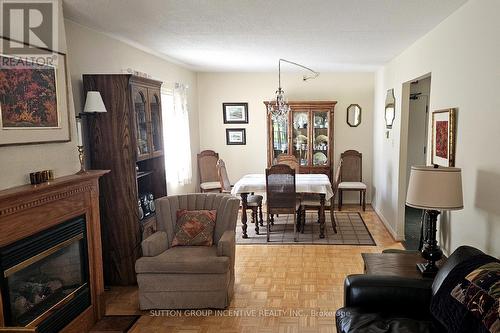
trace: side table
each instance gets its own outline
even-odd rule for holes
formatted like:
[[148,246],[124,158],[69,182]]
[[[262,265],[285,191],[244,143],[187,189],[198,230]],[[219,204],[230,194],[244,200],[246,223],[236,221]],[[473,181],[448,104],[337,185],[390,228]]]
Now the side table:
[[[414,279],[429,279],[433,281],[434,277],[424,277],[418,270],[416,266],[417,263],[426,263],[425,259],[421,257],[420,253],[406,253],[362,253],[362,257],[364,262],[364,274],[383,275],[396,276]],[[437,267],[441,267],[447,259],[444,255],[441,260],[436,263]]]

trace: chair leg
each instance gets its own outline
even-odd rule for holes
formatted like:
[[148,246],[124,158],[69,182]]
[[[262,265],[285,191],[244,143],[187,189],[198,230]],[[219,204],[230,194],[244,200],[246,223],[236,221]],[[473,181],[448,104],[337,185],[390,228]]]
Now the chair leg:
[[334,210],[333,205],[332,205],[330,209],[330,213],[332,225],[334,232],[337,233],[337,224],[335,218]]
[[274,214],[270,214],[270,221],[271,225],[274,225]]
[[305,226],[306,220],[306,211],[304,208],[301,213],[301,233],[304,233]]
[[343,191],[340,189],[338,189],[338,196],[339,194],[338,201],[338,210],[341,211],[342,207]]
[[262,203],[260,203],[258,208],[259,210],[259,218],[260,226],[264,227],[262,226],[264,226],[263,217],[262,207]]
[[267,214],[266,225],[266,241],[269,242],[270,240],[270,214]]
[[366,190],[363,190],[363,201],[362,205],[363,207],[363,211],[367,210],[366,209]]
[[252,208],[252,220],[255,220],[255,231],[258,236],[259,234],[259,224],[257,218],[257,208],[256,206],[253,210]]
[[293,214],[294,222],[294,242],[298,242],[298,238],[297,225],[297,218],[296,214]]
[[296,211],[297,223],[297,229],[300,233],[301,229],[301,221],[302,207],[300,208]]

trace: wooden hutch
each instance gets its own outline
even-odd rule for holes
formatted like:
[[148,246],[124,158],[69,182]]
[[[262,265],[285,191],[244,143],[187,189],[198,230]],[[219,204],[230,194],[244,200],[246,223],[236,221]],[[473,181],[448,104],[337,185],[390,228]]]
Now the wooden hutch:
[[94,114],[88,117],[90,156],[92,169],[110,169],[110,173],[101,179],[101,218],[105,283],[113,285],[128,285],[136,283],[135,262],[141,255],[140,242],[156,230],[156,219],[154,211],[140,219],[140,199],[145,195],[152,194],[155,199],[167,195],[163,145],[160,82],[127,74],[91,74],[83,76],[84,91],[99,91],[108,112]]
[[[268,114],[267,125],[268,140],[267,151],[267,160],[268,166],[275,164],[276,157],[281,154],[287,154],[294,155],[300,164],[299,173],[322,173],[327,175],[332,179],[334,132],[333,127],[335,101],[294,101],[288,103],[291,109],[285,122],[280,123],[273,120],[271,115]],[[264,102],[267,108],[269,102]]]

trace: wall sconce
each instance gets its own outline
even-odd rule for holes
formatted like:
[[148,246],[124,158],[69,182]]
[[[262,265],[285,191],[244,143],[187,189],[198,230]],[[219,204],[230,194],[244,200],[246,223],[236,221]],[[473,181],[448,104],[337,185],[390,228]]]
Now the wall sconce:
[[387,129],[391,129],[395,119],[395,104],[394,89],[389,89],[387,92],[385,103],[385,111],[384,115],[386,127]]
[[82,118],[87,115],[97,113],[102,113],[107,112],[103,101],[100,92],[96,91],[88,91],[87,93],[86,100],[83,112],[79,114],[76,118],[77,134],[77,149],[78,149],[80,165],[81,167],[77,174],[82,174],[86,173],[85,164],[85,159],[83,141],[83,125]]

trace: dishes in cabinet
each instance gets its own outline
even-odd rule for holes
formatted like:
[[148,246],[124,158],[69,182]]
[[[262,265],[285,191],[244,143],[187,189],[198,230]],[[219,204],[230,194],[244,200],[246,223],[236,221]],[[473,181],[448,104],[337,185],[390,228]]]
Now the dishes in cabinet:
[[307,137],[305,135],[299,134],[295,139],[295,143],[307,143]]
[[326,135],[320,134],[322,135],[318,135],[315,139],[315,143],[318,144],[323,143],[328,144],[328,137]]
[[313,159],[314,165],[326,165],[328,160],[326,155],[324,153],[320,152],[316,152],[313,156]]
[[306,113],[300,113],[294,115],[294,121],[293,119],[294,128],[298,129],[299,128],[306,128],[308,121],[307,117],[308,118]]

